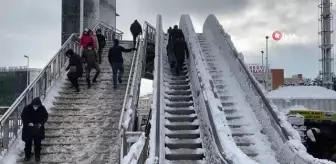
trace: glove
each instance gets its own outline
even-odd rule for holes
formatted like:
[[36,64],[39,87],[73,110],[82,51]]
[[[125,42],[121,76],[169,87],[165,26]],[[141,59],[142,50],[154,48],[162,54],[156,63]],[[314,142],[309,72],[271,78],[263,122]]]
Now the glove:
[[34,126],[34,124],[33,123],[29,123],[28,126]]
[[134,51],[138,49],[137,48],[133,48]]

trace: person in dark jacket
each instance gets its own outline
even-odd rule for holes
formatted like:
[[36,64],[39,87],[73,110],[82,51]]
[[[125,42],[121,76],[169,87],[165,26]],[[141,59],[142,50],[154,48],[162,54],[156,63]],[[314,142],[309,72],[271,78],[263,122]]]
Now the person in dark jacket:
[[136,45],[136,39],[140,33],[141,35],[142,33],[142,28],[138,21],[136,20],[131,24],[130,29],[130,30],[133,36],[133,42],[135,48]]
[[168,44],[170,44],[171,40],[170,39],[171,37],[170,36],[173,29],[171,28],[173,27],[169,27],[167,31],[168,39]]
[[105,36],[101,34],[101,29],[97,29],[96,34],[98,41],[99,46],[98,53],[99,57],[98,55],[99,58],[98,61],[100,65],[102,62],[102,52],[106,45],[106,41]]
[[[110,48],[108,54],[108,59],[113,71],[113,82],[115,90],[117,87],[117,77],[120,84],[121,82],[122,84],[122,77],[124,72],[124,68],[123,61],[122,52],[131,52],[132,50],[136,50],[136,48],[127,49],[119,45],[119,41],[118,39],[114,39],[114,43],[113,47]],[[118,76],[118,72],[119,70],[119,74]]]
[[78,92],[80,91],[78,82],[78,78],[82,76],[83,72],[83,69],[80,56],[77,53],[76,55],[72,49],[68,49],[65,54],[69,59],[69,64],[66,69],[66,71],[70,70],[69,71],[67,75],[68,78],[72,84],[76,89],[77,93]]
[[177,25],[174,25],[174,28],[173,28],[169,37],[169,40],[174,43],[176,39],[181,38],[183,40],[185,40],[184,35],[181,29],[180,28],[179,30]]
[[98,56],[97,52],[93,49],[93,43],[91,42],[89,43],[88,44],[88,48],[83,51],[82,59],[87,63],[86,70],[86,79],[88,84],[88,88],[92,87],[91,86],[90,74],[92,69],[95,69],[96,71],[96,73],[92,81],[94,83],[98,82],[96,80],[99,75],[101,71],[101,70],[98,63]]
[[22,135],[22,139],[25,143],[25,149],[24,147],[25,156],[24,161],[29,161],[31,157],[32,142],[34,141],[34,146],[35,158],[36,162],[40,162],[41,142],[45,137],[45,131],[44,126],[48,119],[48,113],[45,107],[43,106],[41,101],[39,97],[33,99],[31,103],[29,105],[25,106],[21,114],[21,117],[23,125]]
[[176,75],[179,76],[180,74],[180,70],[182,69],[185,57],[187,58],[189,57],[189,53],[188,48],[186,42],[182,39],[184,38],[178,38],[175,40],[174,47],[174,52],[176,60]]
[[316,158],[322,158],[323,154],[323,151],[319,149],[321,148],[322,136],[321,130],[318,128],[313,127],[313,128],[307,130],[306,134],[307,136],[307,152]]

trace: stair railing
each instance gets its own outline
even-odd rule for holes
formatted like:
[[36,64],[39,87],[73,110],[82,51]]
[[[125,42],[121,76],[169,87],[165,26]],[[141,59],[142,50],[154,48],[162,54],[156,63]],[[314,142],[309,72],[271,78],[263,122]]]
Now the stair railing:
[[[120,133],[122,138],[121,157],[122,159],[127,154],[127,149],[131,146],[132,142],[127,142],[127,138],[131,136],[134,137],[138,137],[138,135],[143,133],[135,133],[131,131],[138,131],[134,125],[136,120],[137,114],[138,103],[140,94],[140,89],[142,73],[142,69],[144,66],[145,56],[146,58],[145,49],[145,42],[147,42],[149,38],[148,36],[153,34],[149,34],[148,25],[145,21],[145,32],[143,33],[144,39],[139,37],[137,41],[137,46],[138,48],[134,56],[136,57],[135,62],[131,68],[131,72],[133,72],[133,78],[130,82],[131,77],[130,73],[128,84],[126,89],[126,93],[123,105],[122,112],[120,119],[119,126]],[[144,157],[139,154],[135,156],[142,156],[138,160],[144,159]],[[146,152],[140,151],[142,155],[146,156]],[[145,150],[142,146],[142,150]],[[134,153],[133,151],[128,153]],[[133,64],[134,58],[132,62]],[[147,138],[146,141],[147,144]]]
[[160,131],[163,130],[163,121],[160,117],[164,114],[163,107],[163,87],[164,89],[163,82],[163,63],[162,59],[163,51],[163,37],[162,20],[161,15],[158,15],[156,20],[155,45],[155,55],[154,70],[153,93],[153,98],[151,112],[151,123],[149,138],[149,156],[146,161],[146,162],[150,163],[157,164],[161,161],[160,156],[161,158],[161,143],[164,138],[160,135]]
[[[312,157],[305,152],[298,152],[297,148],[290,144],[290,139],[295,138],[294,134],[289,132],[286,128],[282,125],[278,115],[274,110],[271,104],[264,94],[253,76],[248,69],[243,61],[239,58],[238,53],[231,40],[230,36],[226,34],[223,28],[219,23],[217,19],[214,15],[209,15],[204,25],[203,30],[207,24],[209,29],[210,27],[212,32],[217,32],[212,34],[213,35],[218,45],[216,45],[223,53],[230,66],[231,70],[236,77],[245,93],[250,94],[246,96],[246,100],[250,103],[252,107],[255,112],[258,119],[263,119],[264,122],[268,122],[267,125],[263,125],[263,133],[268,136],[268,137],[271,142],[272,149],[275,150],[278,159],[281,159],[282,163],[309,164],[330,164],[324,160],[320,160]],[[231,50],[230,53],[224,52],[223,44],[228,44]],[[292,126],[287,122],[283,122],[283,124],[287,124],[288,126]]]
[[96,31],[97,29],[101,29],[102,35],[103,35],[107,38],[105,39],[111,41],[114,39],[122,40],[123,32],[119,30],[114,27],[103,21],[98,21],[93,28],[93,31]]
[[21,94],[10,107],[6,112],[0,119],[1,125],[0,141],[1,145],[0,149],[2,155],[6,154],[8,149],[16,140],[21,131],[22,127],[22,123],[20,115],[24,107],[30,103],[34,97],[40,97],[43,101],[46,97],[46,96],[54,85],[54,84],[58,82],[60,77],[63,73],[66,66],[67,60],[66,61],[65,51],[71,48],[74,52],[79,54],[80,50],[79,39],[77,34],[72,34],[48,63],[33,82],[29,84],[29,85]]

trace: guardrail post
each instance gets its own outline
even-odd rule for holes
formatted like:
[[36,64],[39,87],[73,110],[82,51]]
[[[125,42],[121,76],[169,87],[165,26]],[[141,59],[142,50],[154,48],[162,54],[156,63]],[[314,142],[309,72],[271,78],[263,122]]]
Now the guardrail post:
[[4,121],[2,126],[3,140],[3,148],[7,149],[8,148],[9,140],[9,119],[8,119]]
[[[14,111],[13,116],[13,127],[12,128],[14,136],[17,137],[18,125],[19,112],[18,109]],[[19,108],[18,106],[17,108]]]

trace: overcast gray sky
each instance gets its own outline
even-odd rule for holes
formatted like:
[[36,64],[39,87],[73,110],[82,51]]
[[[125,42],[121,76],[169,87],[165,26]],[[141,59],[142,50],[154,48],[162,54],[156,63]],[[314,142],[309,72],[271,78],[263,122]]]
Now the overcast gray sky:
[[[121,15],[117,20],[117,27],[126,33],[125,38],[130,39],[129,26],[134,19],[138,19],[141,23],[146,20],[155,26],[156,15],[162,13],[164,29],[171,25],[178,24],[181,14],[190,14],[197,32],[201,32],[204,20],[211,13],[215,14],[224,28],[232,37],[234,43],[238,50],[243,52],[246,63],[261,63],[261,58],[260,51],[265,49],[265,35],[271,36],[274,31],[282,31],[290,35],[296,35],[298,38],[290,38],[287,40],[274,41],[270,39],[269,54],[269,61],[272,68],[284,68],[287,76],[298,73],[302,73],[306,76],[314,77],[317,75],[319,68],[318,60],[320,52],[318,48],[318,0],[209,0],[117,0],[117,12]],[[25,65],[26,61],[22,55],[29,55],[32,67],[43,67],[46,63],[55,53],[60,48],[61,28],[61,0],[5,0],[0,7],[0,18],[2,34],[0,38],[1,52],[0,66]]]

